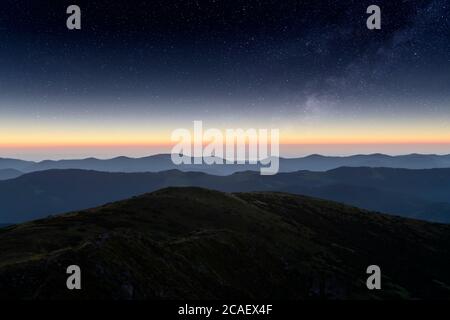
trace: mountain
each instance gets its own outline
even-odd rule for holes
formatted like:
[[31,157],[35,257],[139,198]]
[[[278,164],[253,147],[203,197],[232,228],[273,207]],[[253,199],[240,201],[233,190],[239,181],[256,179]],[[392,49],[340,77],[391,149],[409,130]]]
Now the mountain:
[[[197,188],[169,188],[96,208],[0,229],[0,299],[268,299],[306,299],[317,298],[340,299],[450,299],[450,226],[376,214],[332,202],[282,193],[225,193]],[[74,264],[79,265],[82,271],[82,290],[66,290],[66,267]],[[366,268],[373,264],[379,265],[382,273],[382,290],[368,290],[366,286]]]
[[281,173],[274,176],[262,176],[257,172],[241,172],[226,176],[216,176],[198,172],[184,172],[173,170],[154,173],[117,173],[76,170],[53,170],[29,173],[15,179],[0,181],[0,223],[16,223],[36,219],[63,212],[88,208],[170,186],[196,186],[228,192],[279,191],[312,196],[340,202],[370,210],[431,221],[450,223],[450,169],[435,169],[419,170],[380,168],[352,168],[348,167],[322,172],[301,171],[289,173]]
[[[44,171],[54,169],[75,169],[90,170],[110,172],[157,172],[161,171],[174,170],[200,172],[217,175],[228,175],[236,172],[250,170],[259,170],[259,166],[246,164],[240,165],[235,164],[221,165],[210,165],[202,164],[198,165],[190,164],[176,165],[172,162],[170,154],[160,154],[151,156],[139,158],[119,157],[103,160],[94,158],[90,158],[77,160],[45,160],[37,163],[33,163],[26,168],[26,172]],[[216,158],[215,159],[222,161],[222,159]]]
[[18,177],[23,174],[23,173],[15,169],[0,169],[0,180],[4,180],[11,179]]
[[[241,164],[225,165],[173,165],[170,154],[159,154],[141,158],[118,157],[104,160],[94,158],[67,160],[47,160],[36,162],[8,159],[0,159],[0,169],[11,168],[24,172],[31,172],[55,169],[77,169],[114,172],[156,172],[176,169],[182,171],[188,171],[203,172],[216,175],[229,175],[236,172],[249,171],[260,171],[260,165]],[[301,170],[320,171],[325,171],[341,167],[383,167],[417,169],[450,168],[450,155],[436,155],[414,154],[398,156],[392,156],[381,154],[371,154],[369,155],[357,155],[341,157],[314,155],[298,158],[280,158],[280,172],[292,172]]]
[[282,159],[281,166],[283,172],[288,172],[300,170],[325,171],[341,167],[382,167],[395,168],[418,169],[445,168],[450,168],[450,155],[416,154],[393,156],[382,154],[371,154],[367,155],[356,155],[339,157],[316,155],[312,155],[302,158]]
[[13,169],[24,172],[28,171],[26,169],[35,164],[34,162],[14,159],[4,158],[0,158],[0,170],[3,169]]

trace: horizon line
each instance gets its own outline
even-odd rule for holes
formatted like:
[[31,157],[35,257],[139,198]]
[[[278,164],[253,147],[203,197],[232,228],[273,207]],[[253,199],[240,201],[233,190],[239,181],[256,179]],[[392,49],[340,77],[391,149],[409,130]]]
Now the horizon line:
[[[417,153],[393,154],[385,153],[376,152],[372,153],[358,153],[346,155],[328,155],[317,153],[313,153],[303,156],[279,156],[278,159],[284,159],[288,160],[293,159],[302,159],[310,157],[339,158],[346,158],[360,156],[380,156],[393,157],[416,156],[436,156],[441,157],[446,156],[450,156],[450,153]],[[154,153],[146,156],[136,157],[121,155],[110,157],[101,158],[92,156],[93,157],[68,158],[52,159],[32,160],[28,160],[18,157],[19,158],[3,157],[0,154],[0,160],[15,160],[38,163],[46,161],[66,161],[75,160],[79,161],[84,160],[98,160],[103,161],[108,160],[112,160],[120,158],[125,158],[133,160],[153,157],[160,156],[170,156],[177,153]],[[213,156],[201,157],[194,157],[191,155],[182,155],[192,158],[216,158],[220,159],[227,160],[226,158],[217,157]]]

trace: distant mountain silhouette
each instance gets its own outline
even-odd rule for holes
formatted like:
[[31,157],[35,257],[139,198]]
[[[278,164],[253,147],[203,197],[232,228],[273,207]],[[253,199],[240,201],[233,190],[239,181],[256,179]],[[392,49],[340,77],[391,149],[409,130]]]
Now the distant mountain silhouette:
[[228,192],[277,191],[307,195],[340,202],[370,210],[432,221],[450,223],[450,169],[436,169],[418,170],[383,168],[355,168],[345,167],[323,172],[300,171],[289,173],[281,173],[274,176],[262,176],[257,172],[241,172],[226,176],[215,176],[197,172],[184,172],[173,170],[154,173],[114,173],[79,170],[54,170],[35,172],[23,175],[15,179],[0,181],[0,223],[15,223],[44,217],[51,214],[88,208],[170,186],[198,186]]
[[[0,299],[275,299],[433,299],[450,297],[450,226],[423,222],[368,212],[336,203],[306,197],[280,193],[244,193],[230,194],[196,188],[169,188],[101,207],[0,229]],[[77,263],[82,269],[82,290],[66,290],[66,267]],[[366,286],[366,268],[374,263],[382,269],[382,290],[368,290]]]
[[4,180],[11,179],[18,177],[23,174],[23,173],[18,170],[14,169],[0,169],[0,180]]
[[438,155],[414,154],[395,156],[391,156],[383,154],[371,154],[369,155],[356,155],[339,157],[316,155],[311,155],[303,158],[285,159],[282,162],[283,172],[287,172],[300,170],[325,171],[345,166],[350,167],[382,167],[395,168],[418,169],[445,168],[450,168],[450,155]]
[[[172,163],[170,154],[160,154],[141,158],[117,157],[112,159],[102,160],[94,158],[90,158],[77,160],[48,160],[36,162],[8,159],[0,159],[0,169],[15,169],[24,172],[30,172],[54,169],[76,169],[91,170],[113,172],[156,172],[175,169],[183,171],[194,171],[203,172],[216,175],[228,175],[236,172],[249,171],[259,171],[260,165],[252,165],[248,164],[242,165],[185,165],[177,166]],[[325,171],[344,166],[353,167],[383,167],[417,169],[444,168],[450,168],[450,155],[428,155],[414,154],[398,156],[390,156],[382,154],[373,154],[369,155],[357,155],[341,157],[335,157],[316,155],[312,155],[300,158],[280,158],[280,172],[292,172],[300,170]]]
[[28,172],[26,169],[35,164],[35,163],[36,162],[13,159],[5,158],[0,158],[0,169],[13,169],[24,172]]
[[[110,172],[157,172],[171,170],[175,170],[199,172],[203,172],[216,175],[226,175],[241,171],[252,170],[259,170],[259,166],[246,164],[242,165],[233,164],[231,165],[188,165],[176,165],[172,162],[170,154],[159,154],[151,156],[139,158],[131,158],[123,156],[105,160],[93,158],[70,160],[46,160],[39,162],[26,162],[25,166],[22,162],[17,163],[19,167],[23,168],[22,171],[27,172],[44,171],[54,169],[75,169],[90,170]],[[0,158],[0,167],[14,168],[12,161],[7,161],[3,166]]]

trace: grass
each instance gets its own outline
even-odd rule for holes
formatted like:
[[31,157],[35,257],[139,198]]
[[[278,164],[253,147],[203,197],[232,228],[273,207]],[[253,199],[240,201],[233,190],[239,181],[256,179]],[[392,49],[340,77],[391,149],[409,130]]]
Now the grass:
[[[450,226],[376,214],[330,201],[281,193],[242,193],[230,194],[198,188],[169,188],[96,208],[67,214],[0,229],[0,298],[45,299],[202,299],[237,298],[260,299],[268,298],[295,299],[330,298],[335,299],[361,299],[450,298]],[[83,277],[83,291],[68,291],[65,286],[65,268],[71,264],[81,265]],[[381,291],[368,291],[365,286],[367,265],[378,264],[383,273]]]

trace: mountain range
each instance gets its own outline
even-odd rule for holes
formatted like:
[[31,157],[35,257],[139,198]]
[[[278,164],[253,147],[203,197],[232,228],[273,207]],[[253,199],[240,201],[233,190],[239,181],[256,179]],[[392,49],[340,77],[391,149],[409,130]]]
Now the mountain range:
[[[216,175],[228,175],[236,172],[247,171],[260,171],[260,165],[241,164],[225,165],[173,165],[170,154],[160,154],[141,158],[118,157],[104,160],[93,158],[69,160],[46,160],[39,162],[0,158],[0,169],[14,169],[26,173],[54,169],[77,169],[116,172],[156,172],[175,169],[185,171],[203,172]],[[298,158],[280,158],[280,172],[291,172],[300,170],[325,171],[344,166],[351,167],[382,167],[416,169],[450,168],[450,155],[439,155],[413,154],[397,156],[392,156],[381,154],[372,154],[368,155],[357,155],[340,157],[330,156],[314,155]]]
[[[0,299],[205,299],[450,299],[450,225],[435,224],[369,212],[333,202],[283,193],[227,193],[197,188],[168,188],[122,201],[83,211],[79,211],[0,229]],[[73,263],[81,267],[82,290],[66,290],[66,268]],[[368,290],[366,286],[367,267],[375,264],[381,268],[381,290]]]
[[226,176],[219,176],[198,172],[185,172],[174,170],[152,173],[119,173],[79,170],[75,169],[42,171],[25,174],[15,179],[0,181],[0,223],[16,223],[36,219],[63,212],[84,209],[127,198],[169,186],[195,186],[230,192],[276,191],[307,195],[340,202],[369,210],[437,222],[450,223],[450,169],[431,169],[419,170],[384,168],[351,167],[343,167],[322,172],[301,171],[282,173],[272,176],[262,176],[257,172],[249,171],[236,173]]

